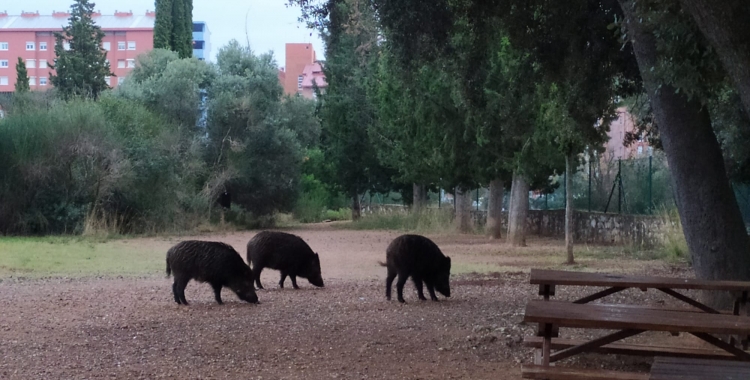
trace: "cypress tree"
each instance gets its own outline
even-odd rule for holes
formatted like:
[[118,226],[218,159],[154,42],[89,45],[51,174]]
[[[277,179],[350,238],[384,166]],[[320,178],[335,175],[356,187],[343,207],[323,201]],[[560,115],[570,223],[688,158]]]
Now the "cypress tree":
[[30,90],[29,79],[27,69],[25,63],[21,57],[18,57],[18,61],[16,65],[17,76],[17,80],[15,84],[15,91],[19,93],[27,92]]
[[172,50],[172,46],[171,41],[172,37],[173,21],[172,11],[173,5],[173,1],[182,1],[180,0],[156,0],[156,16],[154,28],[154,48]]
[[[56,75],[51,75],[51,82],[65,99],[78,96],[97,98],[102,91],[109,88],[105,81],[105,77],[112,75],[109,64],[106,60],[106,51],[102,49],[102,41],[104,34],[99,26],[94,23],[92,16],[94,5],[87,0],[76,0],[71,7],[71,14],[68,25],[64,27],[62,33],[55,33],[56,44],[55,49],[56,58],[54,65],[49,66],[56,71]],[[64,49],[65,42],[69,43],[69,50]]]

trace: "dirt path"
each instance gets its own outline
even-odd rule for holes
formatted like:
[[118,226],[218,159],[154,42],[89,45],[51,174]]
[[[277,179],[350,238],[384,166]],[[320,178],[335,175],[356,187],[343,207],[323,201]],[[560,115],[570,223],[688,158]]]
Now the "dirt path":
[[[160,379],[519,379],[520,363],[529,361],[531,353],[519,343],[532,327],[520,325],[525,302],[536,294],[524,272],[530,266],[558,259],[557,243],[544,244],[533,258],[478,237],[435,236],[435,240],[464,272],[496,272],[498,268],[516,268],[502,273],[457,275],[452,279],[452,298],[439,302],[419,302],[411,284],[405,293],[406,305],[384,300],[384,270],[376,262],[383,259],[386,245],[398,233],[323,229],[296,230],[321,256],[326,288],[318,289],[301,280],[299,290],[276,288],[278,272],[268,271],[262,276],[269,289],[259,291],[260,305],[243,304],[225,288],[223,307],[214,303],[210,286],[191,282],[186,291],[189,307],[175,305],[170,292],[170,279],[164,278],[163,269],[142,278],[115,278],[51,279],[0,282],[0,378],[17,379]],[[179,239],[134,239],[111,243],[164,251]],[[602,260],[604,266],[620,266],[629,271],[667,271],[669,266],[652,262],[622,262]],[[241,252],[252,232],[198,237],[228,242]]]

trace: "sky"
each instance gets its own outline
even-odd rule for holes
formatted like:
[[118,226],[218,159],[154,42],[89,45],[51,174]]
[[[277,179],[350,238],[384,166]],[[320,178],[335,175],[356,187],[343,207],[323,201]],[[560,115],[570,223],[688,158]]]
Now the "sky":
[[[273,52],[279,66],[283,68],[285,56],[284,48],[286,43],[312,43],[318,59],[324,59],[324,49],[322,41],[316,31],[307,29],[305,25],[296,21],[301,13],[299,7],[286,7],[286,0],[193,0],[193,21],[205,21],[211,34],[210,38],[211,48],[209,60],[214,61],[218,50],[232,39],[236,39],[244,45],[249,40],[251,48],[257,53]],[[22,1],[3,1],[0,11],[6,11],[11,15],[19,15],[23,11],[50,15],[54,11],[67,11],[72,0],[24,0]],[[135,14],[144,14],[148,10],[155,10],[154,0],[93,0],[101,14],[112,14],[116,11],[131,11]]]

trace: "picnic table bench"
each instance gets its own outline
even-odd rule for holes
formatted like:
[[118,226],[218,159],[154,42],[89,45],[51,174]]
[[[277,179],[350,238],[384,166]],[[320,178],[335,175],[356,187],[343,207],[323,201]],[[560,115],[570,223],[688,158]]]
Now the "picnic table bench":
[[654,363],[651,368],[651,372],[649,380],[741,380],[750,379],[750,363],[740,362],[732,362],[709,360],[689,360],[677,358],[664,358],[660,357],[655,359]]
[[[703,365],[708,372],[710,367],[717,373],[733,373],[739,368],[731,360],[750,362],[750,353],[736,347],[734,338],[727,343],[714,335],[721,334],[741,336],[745,349],[750,335],[750,318],[740,315],[747,305],[750,282],[728,281],[707,281],[703,280],[544,270],[532,269],[530,283],[539,285],[539,293],[544,299],[530,301],[527,305],[524,322],[538,324],[537,337],[525,338],[525,344],[538,348],[534,366],[523,366],[522,373],[524,378],[559,380],[575,379],[630,380],[646,380],[648,374],[558,367],[552,367],[551,363],[585,352],[618,353],[657,356],[673,356],[672,361],[659,360],[656,373],[661,373],[659,368],[667,368],[668,373],[678,367],[679,360],[690,358],[712,359],[711,363]],[[646,289],[657,289],[693,307],[674,310],[636,305],[610,305],[589,303],[628,288]],[[689,333],[718,349],[712,350],[684,347],[663,347],[617,343],[623,339],[640,334],[646,331],[662,331],[674,334]],[[725,291],[735,292],[739,295],[731,312],[722,313],[677,291],[690,289]],[[549,298],[555,295],[557,286],[598,286],[606,289],[571,302],[554,301]],[[559,327],[610,330],[618,331],[592,340],[558,339]],[[721,362],[732,363],[722,367]]]

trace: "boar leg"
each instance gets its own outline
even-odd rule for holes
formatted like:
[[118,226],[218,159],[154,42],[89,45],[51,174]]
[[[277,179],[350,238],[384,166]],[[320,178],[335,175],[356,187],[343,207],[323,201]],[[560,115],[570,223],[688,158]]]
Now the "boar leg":
[[422,279],[418,277],[412,276],[413,281],[417,291],[419,299],[424,301],[426,299],[423,293],[423,283]]
[[289,275],[290,278],[294,289],[299,289],[299,288],[296,282],[296,276],[294,275]]
[[392,284],[397,274],[396,272],[389,269],[387,274],[386,283],[386,296],[387,300],[391,301],[391,292]]
[[211,283],[211,285],[213,289],[215,297],[216,300],[219,305],[223,304],[221,297],[221,293],[222,285],[217,283]]
[[253,269],[255,271],[254,276],[255,274],[255,282],[257,286],[258,289],[264,289],[261,283],[260,276],[261,273],[264,268],[265,267],[259,266],[258,267]]
[[179,292],[177,286],[177,281],[175,278],[175,280],[172,287],[174,298],[176,303],[181,304],[181,301],[179,296]]
[[398,280],[396,285],[397,289],[397,293],[398,299],[399,302],[403,303],[405,302],[403,296],[403,289],[406,282],[408,278],[408,275],[399,272],[398,276]]
[[184,291],[190,279],[191,278],[185,278],[179,277],[181,278],[175,278],[175,284],[174,284],[177,292],[177,296],[183,305],[188,305],[188,302],[186,301]]
[[281,274],[281,278],[279,282],[279,287],[282,288],[284,287],[284,283],[286,279],[287,275],[287,273],[282,271]]
[[434,301],[438,301],[438,299],[436,296],[433,284],[430,282],[426,282],[426,285],[431,298]]

